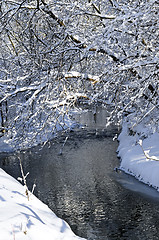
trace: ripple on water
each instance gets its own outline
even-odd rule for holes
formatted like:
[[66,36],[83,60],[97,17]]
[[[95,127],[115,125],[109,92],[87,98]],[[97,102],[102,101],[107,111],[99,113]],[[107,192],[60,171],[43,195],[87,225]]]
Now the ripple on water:
[[[116,155],[116,151],[118,143],[112,140],[114,134],[116,130],[109,131],[98,128],[98,137],[96,133],[97,124],[94,129],[80,130],[71,132],[61,154],[59,154],[66,136],[59,137],[50,143],[50,148],[46,145],[40,152],[38,147],[21,154],[25,174],[28,170],[30,173],[27,179],[30,189],[35,181],[36,184],[35,194],[44,202],[60,217],[66,220],[70,225],[73,231],[78,235],[86,238],[89,240],[125,239],[138,240],[157,240],[159,235],[159,205],[156,199],[158,199],[158,193],[156,194],[146,186],[140,183],[133,178],[120,172],[115,172],[114,168],[119,166],[119,160]],[[1,167],[16,178],[20,175],[20,169],[16,156],[9,156],[1,155],[0,167]]]

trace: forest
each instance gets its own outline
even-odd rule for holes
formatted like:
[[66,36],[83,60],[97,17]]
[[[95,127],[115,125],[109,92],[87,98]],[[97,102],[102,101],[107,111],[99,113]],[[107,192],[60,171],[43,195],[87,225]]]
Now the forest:
[[109,106],[110,113],[107,119],[107,125],[114,123],[121,125],[124,118],[129,124],[130,134],[133,134],[137,125],[142,122],[150,132],[158,131],[159,125],[159,48],[159,0],[131,0],[127,1],[121,0],[76,0],[10,0],[1,0],[0,5],[0,104],[0,136],[18,149],[26,148],[41,142],[45,142],[49,139],[59,130],[68,127],[71,110],[78,107],[83,101],[89,105],[101,104],[105,107]]

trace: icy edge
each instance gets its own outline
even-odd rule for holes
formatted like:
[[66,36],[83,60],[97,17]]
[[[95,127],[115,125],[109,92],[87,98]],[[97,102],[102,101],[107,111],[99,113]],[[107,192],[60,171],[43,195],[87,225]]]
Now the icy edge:
[[[118,156],[120,157],[121,161],[120,165],[120,169],[129,174],[133,176],[140,181],[151,186],[159,191],[159,161],[156,161],[149,159],[146,158],[142,149],[138,142],[141,136],[141,132],[144,132],[145,130],[141,125],[140,128],[140,132],[137,132],[131,136],[128,127],[128,123],[124,122],[126,123],[123,123],[122,130],[118,138],[119,142],[118,150]],[[149,156],[159,158],[159,133],[155,132],[148,135],[147,138],[143,139],[142,142],[144,151],[149,152]]]

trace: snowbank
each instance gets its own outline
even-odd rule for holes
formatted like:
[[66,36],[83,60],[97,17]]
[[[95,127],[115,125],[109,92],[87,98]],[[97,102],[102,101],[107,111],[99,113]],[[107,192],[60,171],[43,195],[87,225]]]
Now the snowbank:
[[78,240],[83,239],[74,235],[70,228],[66,222],[58,218],[47,206],[31,194],[29,202],[25,194],[25,190],[23,186],[13,178],[0,169],[0,240],[45,240],[43,239],[52,240]]
[[120,169],[134,176],[139,180],[155,188],[159,191],[159,161],[156,161],[146,158],[145,154],[146,154],[151,157],[159,159],[159,134],[156,132],[150,135],[146,138],[142,140],[142,147],[140,146],[138,142],[139,142],[140,135],[141,134],[137,133],[131,136],[129,134],[128,127],[126,123],[123,126],[122,132],[119,136],[118,141],[119,139],[118,155],[121,159],[121,162]]

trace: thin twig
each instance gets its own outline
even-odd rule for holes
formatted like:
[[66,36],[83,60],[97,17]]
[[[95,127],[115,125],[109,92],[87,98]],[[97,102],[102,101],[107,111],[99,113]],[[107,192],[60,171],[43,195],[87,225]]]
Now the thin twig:
[[25,189],[26,187],[25,193],[27,197],[27,198],[29,202],[29,191],[27,185],[26,178],[28,174],[25,176],[24,173],[22,165],[21,159],[18,155],[19,163],[20,161],[20,166],[22,177],[24,183]]
[[65,145],[68,139],[68,136],[66,137],[61,149],[60,150],[59,156],[60,155],[62,155],[62,152]]

